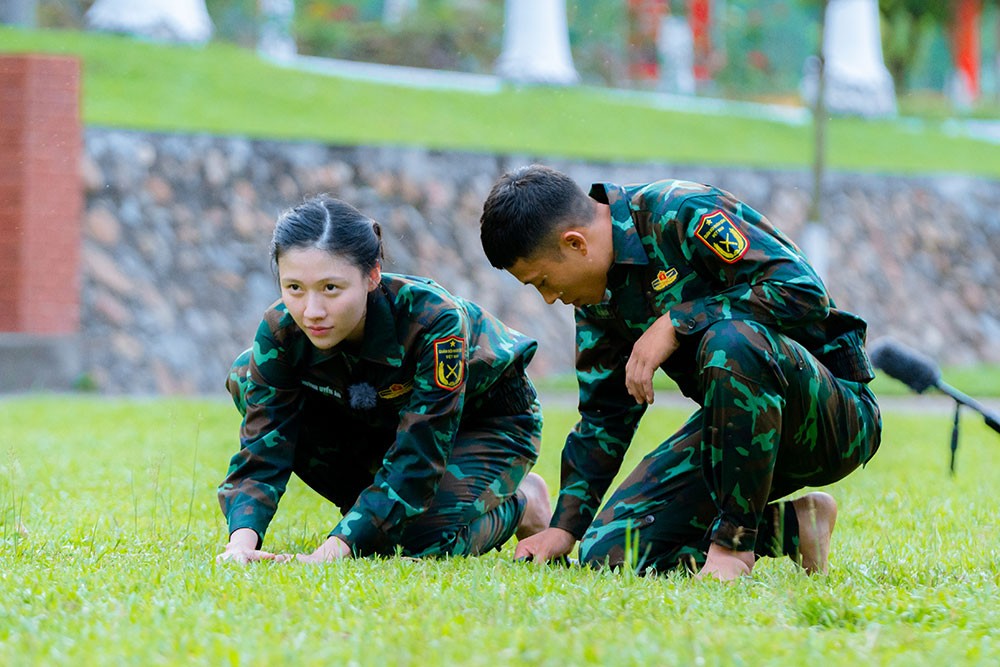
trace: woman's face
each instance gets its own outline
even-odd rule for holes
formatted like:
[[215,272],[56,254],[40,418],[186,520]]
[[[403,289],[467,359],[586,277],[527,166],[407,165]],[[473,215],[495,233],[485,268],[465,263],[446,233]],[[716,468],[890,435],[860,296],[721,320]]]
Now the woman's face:
[[367,274],[346,258],[315,247],[290,249],[280,255],[277,263],[282,300],[295,322],[305,333],[314,346],[320,349],[331,349],[343,341],[360,342],[363,337],[368,293],[377,286],[380,279],[380,268],[376,267]]

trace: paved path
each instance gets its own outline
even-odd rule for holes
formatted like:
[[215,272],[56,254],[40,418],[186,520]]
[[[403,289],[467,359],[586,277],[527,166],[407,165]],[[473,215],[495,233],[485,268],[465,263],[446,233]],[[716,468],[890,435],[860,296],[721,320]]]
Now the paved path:
[[[496,94],[509,84],[498,76],[344,60],[300,55],[285,59],[269,59],[274,65],[331,76],[415,88],[439,90],[456,90],[486,94]],[[794,125],[805,125],[811,121],[811,111],[803,106],[759,103],[698,96],[680,95],[661,92],[590,86],[577,86],[614,99],[645,105],[655,108],[680,112],[753,118]],[[952,118],[939,122],[901,116],[898,120],[914,130],[939,128],[946,133],[1000,145],[1000,120]]]

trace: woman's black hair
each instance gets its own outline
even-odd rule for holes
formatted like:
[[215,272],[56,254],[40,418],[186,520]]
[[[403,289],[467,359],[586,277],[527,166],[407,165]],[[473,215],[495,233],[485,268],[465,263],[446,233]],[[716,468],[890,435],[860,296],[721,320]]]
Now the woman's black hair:
[[315,247],[349,260],[365,274],[375,268],[383,258],[380,226],[348,203],[324,194],[313,197],[281,214],[276,222],[270,247],[272,267],[277,274],[277,263],[282,254],[293,249]]

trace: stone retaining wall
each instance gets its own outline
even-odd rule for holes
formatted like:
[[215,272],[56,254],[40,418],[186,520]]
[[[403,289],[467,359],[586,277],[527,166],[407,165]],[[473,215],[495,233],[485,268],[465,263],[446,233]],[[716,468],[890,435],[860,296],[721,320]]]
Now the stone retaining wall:
[[[719,185],[760,210],[797,241],[801,234],[809,201],[809,173],[652,164],[626,165],[388,147],[343,147],[197,135],[179,136],[90,128],[85,133],[84,177],[86,190],[83,249],[81,359],[86,381],[109,393],[220,393],[230,360],[249,345],[263,310],[278,296],[266,253],[274,220],[282,209],[323,191],[347,200],[383,224],[388,270],[430,276],[457,293],[478,302],[516,328],[538,338],[542,346],[531,371],[537,375],[572,371],[572,309],[546,306],[538,294],[488,264],[478,242],[480,207],[494,179],[507,169],[536,160],[560,168],[585,185],[595,179],[629,183],[673,176]],[[871,338],[888,333],[927,352],[943,363],[1000,362],[1000,182],[956,176],[914,177],[831,174],[826,182],[828,196],[824,215],[830,226],[828,284],[839,305],[867,317]]]

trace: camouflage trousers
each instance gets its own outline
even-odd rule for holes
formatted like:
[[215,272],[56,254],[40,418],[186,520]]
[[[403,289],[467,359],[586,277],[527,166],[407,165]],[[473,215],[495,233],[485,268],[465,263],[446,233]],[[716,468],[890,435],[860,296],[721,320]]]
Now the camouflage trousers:
[[[540,404],[530,380],[522,373],[466,406],[466,411],[436,493],[427,510],[405,524],[397,546],[403,555],[414,557],[478,555],[500,547],[514,534],[526,508],[526,499],[517,489],[536,461],[540,445],[542,418]],[[305,484],[338,507],[343,515],[352,507],[362,491],[371,485],[387,451],[395,443],[396,429],[375,428],[321,397],[305,398],[292,470]],[[239,411],[244,415],[249,351],[239,356],[231,369],[227,386]],[[383,552],[383,556],[395,553],[394,547]]]
[[880,445],[881,419],[877,401],[867,385],[837,378],[798,343],[759,324],[743,321],[721,321],[708,328],[698,349],[699,387],[704,397],[701,406],[678,431],[643,459],[611,497],[581,541],[581,559],[593,565],[630,563],[642,569],[652,567],[661,571],[683,564],[693,569],[703,563],[710,542],[739,551],[755,551],[758,556],[797,555],[799,521],[791,502],[774,502],[804,487],[832,484],[868,461]]

